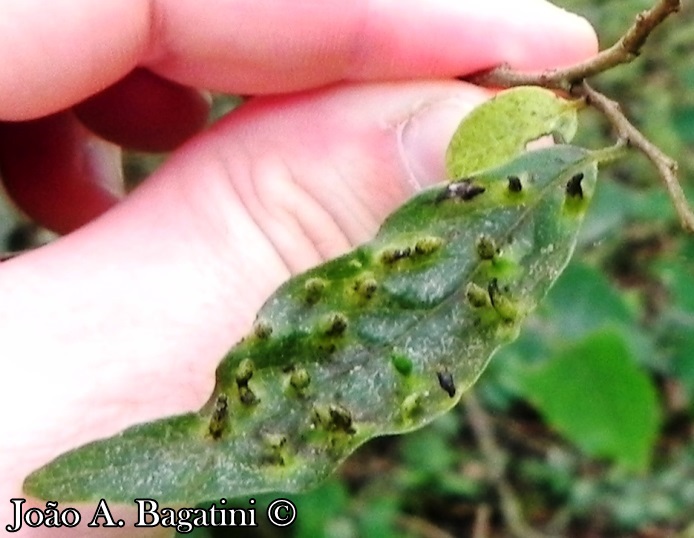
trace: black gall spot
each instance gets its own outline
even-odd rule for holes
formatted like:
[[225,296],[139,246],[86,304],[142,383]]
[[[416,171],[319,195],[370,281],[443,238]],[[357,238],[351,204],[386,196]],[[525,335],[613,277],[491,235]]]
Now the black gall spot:
[[582,188],[581,183],[584,177],[584,173],[577,173],[567,182],[566,187],[566,192],[568,196],[574,197],[583,198],[583,192]]
[[469,201],[473,199],[486,191],[486,188],[480,185],[476,185],[469,179],[463,179],[463,180],[451,183],[447,187],[442,196],[443,199],[460,199],[464,201]]
[[456,390],[455,384],[452,375],[447,371],[438,371],[437,376],[440,387],[452,398],[455,396]]
[[512,175],[507,177],[508,183],[508,191],[514,193],[518,193],[522,191],[522,184],[520,178]]

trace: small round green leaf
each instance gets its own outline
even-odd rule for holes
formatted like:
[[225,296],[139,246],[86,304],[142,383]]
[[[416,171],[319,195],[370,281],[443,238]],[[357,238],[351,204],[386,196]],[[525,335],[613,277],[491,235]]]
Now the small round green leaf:
[[500,92],[493,98],[479,106],[463,119],[452,138],[446,154],[446,169],[450,179],[462,178],[479,171],[499,165],[517,156],[527,149],[528,144],[549,134],[557,143],[567,143],[574,137],[577,127],[577,112],[580,102],[563,99],[553,92],[543,88],[533,87],[518,87]]

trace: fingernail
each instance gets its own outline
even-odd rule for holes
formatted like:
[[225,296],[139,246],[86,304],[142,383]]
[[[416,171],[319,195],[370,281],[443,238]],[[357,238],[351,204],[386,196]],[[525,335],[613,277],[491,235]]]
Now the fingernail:
[[422,105],[404,122],[400,131],[399,147],[408,178],[413,187],[417,190],[429,185],[443,181],[447,178],[445,167],[445,155],[448,144],[460,121],[477,105],[483,100],[482,95],[478,99],[474,98],[452,97],[443,100]]

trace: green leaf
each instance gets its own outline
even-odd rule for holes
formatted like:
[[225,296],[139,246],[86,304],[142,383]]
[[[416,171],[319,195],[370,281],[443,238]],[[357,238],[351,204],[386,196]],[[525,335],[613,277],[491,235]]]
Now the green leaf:
[[666,349],[669,360],[670,369],[669,373],[675,376],[682,384],[686,390],[690,407],[694,412],[694,315],[681,313],[677,316],[672,316],[664,326],[661,345]]
[[694,106],[684,106],[678,107],[674,110],[673,126],[675,131],[679,136],[683,142],[688,143],[694,142]]
[[652,268],[667,289],[670,300],[668,304],[668,309],[661,315],[660,342],[661,346],[669,360],[670,372],[683,384],[687,391],[690,407],[694,410],[694,288],[691,284],[694,279],[694,242],[688,237],[684,237],[679,249],[672,253],[670,257],[658,259]]
[[655,366],[658,361],[654,358],[657,354],[652,336],[648,331],[644,331],[639,321],[640,315],[639,305],[629,300],[629,296],[607,277],[604,271],[579,261],[574,260],[566,269],[548,295],[540,310],[542,318],[546,320],[545,335],[547,342],[555,347],[584,338],[591,332],[608,327],[620,333],[628,344],[629,352],[642,365]]
[[660,260],[656,265],[658,275],[667,288],[671,298],[671,302],[679,311],[688,315],[694,315],[694,286],[691,285],[694,280],[694,265],[691,253],[683,249],[680,255],[673,259]]
[[588,454],[592,456],[610,458],[629,469],[642,470],[648,465],[658,431],[660,413],[655,389],[646,373],[638,367],[630,355],[626,344],[619,334],[610,330],[597,332],[559,354],[554,359],[528,370],[522,380],[526,398],[533,403],[550,424]]
[[602,271],[581,262],[574,262],[568,266],[547,297],[542,309],[552,321],[552,329],[558,333],[553,335],[555,339],[563,341],[581,338],[605,325],[622,326],[635,326],[635,316],[629,309],[618,289],[606,276]]
[[635,191],[615,181],[601,181],[590,206],[586,220],[578,239],[579,248],[584,245],[589,247],[609,241],[620,233],[628,220],[630,209],[634,205]]
[[403,461],[416,472],[420,479],[425,482],[430,481],[435,478],[450,473],[460,456],[459,452],[454,447],[453,440],[428,428],[409,436],[400,448]]
[[396,498],[387,496],[379,496],[369,500],[370,502],[359,511],[359,531],[358,536],[368,537],[391,538],[402,538],[402,531],[396,527],[399,510],[398,502]]
[[505,166],[421,192],[389,217],[371,242],[285,282],[260,309],[253,330],[228,353],[217,369],[217,383],[209,402],[198,412],[133,427],[110,439],[93,443],[62,456],[25,479],[26,493],[51,500],[132,502],[134,497],[153,496],[161,503],[192,503],[228,495],[241,495],[273,490],[298,491],[317,484],[357,447],[372,437],[410,431],[425,425],[457,404],[462,393],[479,377],[494,349],[516,337],[522,320],[533,309],[568,262],[596,179],[596,166],[592,154],[577,147],[558,146],[524,154]]
[[578,102],[564,99],[549,90],[533,86],[515,88],[499,92],[495,97],[479,106],[463,119],[452,138],[446,154],[446,168],[450,179],[462,178],[478,171],[497,166],[517,156],[526,150],[528,144],[546,135],[552,136],[556,142],[567,143],[574,137],[577,127]]
[[293,525],[296,538],[310,538],[327,535],[326,530],[331,521],[337,518],[346,511],[348,507],[349,493],[341,482],[332,480],[324,482],[320,487],[299,496],[291,497],[298,509],[299,515]]

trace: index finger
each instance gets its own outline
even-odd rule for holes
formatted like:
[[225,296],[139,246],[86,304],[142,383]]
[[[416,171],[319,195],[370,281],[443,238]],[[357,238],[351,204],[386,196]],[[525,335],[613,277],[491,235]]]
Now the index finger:
[[63,109],[107,87],[137,66],[146,67],[162,76],[187,85],[227,92],[247,94],[295,91],[343,80],[362,80],[459,76],[505,62],[521,69],[534,69],[571,63],[595,53],[596,37],[587,22],[542,0],[488,0],[484,2],[398,0],[209,0],[202,4],[196,0],[58,0],[48,3],[37,0],[5,0],[0,7],[3,22],[0,34],[0,50],[11,51],[14,61],[6,63],[0,75],[0,119],[16,120],[32,118]]

